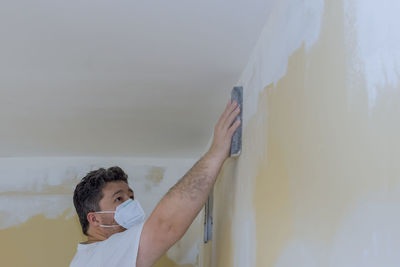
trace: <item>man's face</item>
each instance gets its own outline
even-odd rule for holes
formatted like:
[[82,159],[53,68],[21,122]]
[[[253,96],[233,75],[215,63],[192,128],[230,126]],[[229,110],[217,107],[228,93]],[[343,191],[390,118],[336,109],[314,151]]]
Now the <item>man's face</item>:
[[[134,199],[134,193],[132,189],[128,185],[128,184],[122,181],[116,181],[114,182],[110,182],[105,185],[102,191],[103,193],[103,197],[100,201],[99,204],[101,211],[116,211],[117,206],[129,199],[129,198]],[[110,225],[117,224],[114,219],[114,213],[110,213],[108,214],[98,214],[103,225]],[[115,227],[114,231],[119,232],[126,230],[122,227]],[[108,229],[112,230],[113,228]]]

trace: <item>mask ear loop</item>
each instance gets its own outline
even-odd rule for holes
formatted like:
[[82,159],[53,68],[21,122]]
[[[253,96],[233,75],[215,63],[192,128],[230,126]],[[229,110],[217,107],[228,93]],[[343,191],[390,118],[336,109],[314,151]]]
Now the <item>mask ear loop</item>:
[[[104,225],[102,224],[99,226],[104,227],[110,228],[112,227],[116,227],[120,226],[119,224],[109,225]],[[106,214],[115,213],[115,211],[99,211],[97,212],[94,213]]]

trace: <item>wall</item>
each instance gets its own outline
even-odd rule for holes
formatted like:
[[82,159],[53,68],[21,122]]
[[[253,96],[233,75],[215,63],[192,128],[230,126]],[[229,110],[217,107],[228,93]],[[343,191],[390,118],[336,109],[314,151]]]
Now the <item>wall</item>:
[[400,166],[398,162],[400,147],[400,84],[400,36],[398,32],[400,17],[396,14],[400,8],[400,2],[396,0],[375,1],[371,0],[283,0],[274,2],[259,40],[238,84],[243,85],[245,90],[243,148],[241,156],[226,162],[214,189],[214,237],[212,243],[202,248],[203,266],[314,267],[398,266],[400,262]]
[[[28,266],[32,267],[61,266],[68,266],[76,251],[77,244],[86,239],[81,230],[72,201],[73,190],[81,178],[85,176],[88,171],[103,167],[120,166],[128,175],[130,184],[148,216],[161,198],[174,183],[183,176],[194,163],[194,159],[118,158],[0,158],[0,246],[2,266],[13,267]],[[199,215],[183,238],[162,257],[156,266],[171,267],[187,267],[198,266],[199,247],[203,234],[203,216]]]

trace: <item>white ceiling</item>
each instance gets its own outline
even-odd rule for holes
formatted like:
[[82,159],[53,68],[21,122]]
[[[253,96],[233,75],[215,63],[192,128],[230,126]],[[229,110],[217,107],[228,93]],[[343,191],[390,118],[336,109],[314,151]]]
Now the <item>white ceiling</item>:
[[266,20],[268,0],[219,0],[186,1],[88,0],[15,0],[0,3],[0,156],[127,156],[194,157],[203,152],[209,140],[213,127],[244,67]]

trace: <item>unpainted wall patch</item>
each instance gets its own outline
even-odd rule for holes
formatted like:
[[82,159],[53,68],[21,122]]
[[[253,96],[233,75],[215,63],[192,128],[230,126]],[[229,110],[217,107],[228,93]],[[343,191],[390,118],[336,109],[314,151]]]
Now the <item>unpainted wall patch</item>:
[[152,182],[157,185],[161,182],[164,176],[165,170],[165,168],[163,167],[151,167],[148,174],[147,173],[146,179]]

